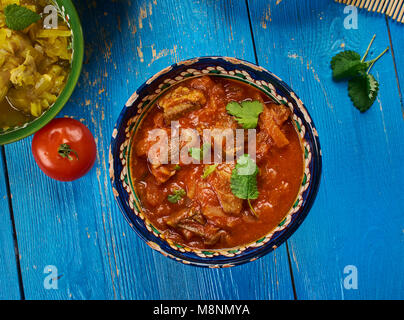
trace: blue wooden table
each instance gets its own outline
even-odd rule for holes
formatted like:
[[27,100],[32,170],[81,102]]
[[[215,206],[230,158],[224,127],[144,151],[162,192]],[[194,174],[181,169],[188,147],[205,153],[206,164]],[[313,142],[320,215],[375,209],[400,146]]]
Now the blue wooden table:
[[[1,148],[0,196],[0,299],[342,299],[404,299],[404,105],[404,26],[375,14],[358,10],[358,29],[344,28],[344,6],[331,0],[234,0],[230,1],[200,0],[120,0],[112,1],[75,0],[82,21],[86,44],[83,71],[76,90],[60,116],[74,117],[87,125],[95,136],[98,150],[95,168],[85,177],[72,183],[59,183],[45,176],[35,164],[30,149],[32,137]],[[267,256],[249,264],[229,269],[217,270],[195,268],[172,261],[155,252],[142,242],[127,224],[114,201],[109,181],[107,156],[113,126],[126,100],[146,79],[170,64],[188,58],[205,55],[222,55],[238,57],[261,65],[278,75],[296,91],[305,103],[317,126],[323,152],[323,176],[317,200],[304,223],[286,243]],[[372,108],[362,115],[354,108],[347,94],[346,83],[332,82],[329,64],[332,56],[342,50],[347,49],[364,52],[373,34],[377,35],[369,55],[373,58],[389,46],[391,50],[373,67],[372,72],[380,83],[380,93]],[[57,288],[47,287],[47,277],[57,272]],[[356,276],[357,284],[347,285],[347,277]]]

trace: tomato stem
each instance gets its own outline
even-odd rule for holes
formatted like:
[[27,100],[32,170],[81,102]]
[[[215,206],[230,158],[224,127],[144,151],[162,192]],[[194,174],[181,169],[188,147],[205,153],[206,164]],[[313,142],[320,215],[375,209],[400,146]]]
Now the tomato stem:
[[78,153],[74,150],[67,144],[63,143],[65,144],[61,144],[58,149],[58,153],[62,158],[66,158],[71,161],[73,160],[73,157],[71,155],[71,153],[74,153],[76,155],[77,161],[79,158]]

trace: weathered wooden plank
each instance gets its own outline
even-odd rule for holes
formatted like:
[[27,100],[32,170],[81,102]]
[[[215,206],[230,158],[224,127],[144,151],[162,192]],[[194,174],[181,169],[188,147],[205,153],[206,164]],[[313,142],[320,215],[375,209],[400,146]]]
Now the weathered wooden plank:
[[[86,62],[80,82],[72,98],[62,113],[83,121],[97,137],[98,155],[95,169],[82,179],[72,183],[59,183],[46,178],[35,165],[30,153],[30,138],[7,147],[7,158],[10,168],[10,177],[16,224],[21,255],[22,273],[26,297],[30,299],[56,298],[65,299],[100,298],[133,299],[291,299],[293,295],[285,246],[280,247],[272,254],[255,262],[229,270],[205,270],[182,265],[166,258],[147,247],[128,226],[115,203],[110,188],[107,159],[109,143],[115,121],[124,104],[133,91],[150,76],[173,62],[192,57],[212,54],[237,56],[254,62],[254,55],[245,3],[240,1],[223,2],[213,1],[194,1],[184,2],[160,1],[120,1],[76,2],[81,16],[86,40]],[[46,290],[42,285],[44,277],[43,270],[46,265],[57,266],[60,277],[58,290]]]
[[403,74],[404,66],[404,29],[402,24],[399,24],[390,20],[385,21],[388,25],[389,32],[392,48],[393,48],[395,65],[395,75],[397,82],[397,87],[399,91],[401,103],[402,114],[404,120],[404,72]]
[[[331,1],[309,1],[287,0],[267,2],[249,1],[253,30],[259,62],[289,83],[306,104],[317,126],[323,153],[323,176],[320,191],[315,204],[306,221],[289,241],[298,299],[374,299],[403,298],[404,279],[401,275],[404,267],[404,218],[402,205],[404,142],[403,136],[404,128],[392,59],[390,54],[383,57],[371,71],[380,82],[380,94],[372,108],[362,115],[352,105],[347,95],[347,83],[333,83],[329,64],[332,56],[343,49],[353,49],[363,54],[373,34],[378,34],[369,56],[374,57],[390,45],[384,18],[363,11],[359,13],[358,29],[344,29],[344,7]],[[358,273],[358,290],[347,290],[344,286],[344,268],[348,265],[355,265]],[[396,56],[401,54],[396,48]]]
[[[113,295],[113,289],[108,257],[102,249],[105,244],[105,232],[96,220],[97,215],[101,215],[102,211],[98,189],[98,185],[95,169],[87,177],[77,182],[62,184],[45,177],[35,164],[31,155],[30,146],[31,138],[6,147],[10,173],[10,184],[13,200],[13,207],[19,247],[22,276],[27,299],[57,299],[104,298]],[[47,290],[44,286],[45,277],[44,270],[48,270],[52,266],[56,267],[60,278],[58,282],[58,290]]]
[[0,300],[8,299],[12,300],[21,298],[18,277],[18,272],[14,247],[12,222],[10,213],[6,182],[5,171],[6,169],[1,154],[3,147],[0,147],[0,262]]

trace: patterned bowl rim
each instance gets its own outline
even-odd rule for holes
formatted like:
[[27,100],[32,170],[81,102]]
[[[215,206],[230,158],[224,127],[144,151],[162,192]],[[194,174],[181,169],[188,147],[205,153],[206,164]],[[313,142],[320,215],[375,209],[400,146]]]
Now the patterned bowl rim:
[[[268,70],[244,60],[221,56],[209,56],[185,60],[171,65],[157,73],[141,85],[136,92],[132,95],[119,115],[112,137],[109,156],[110,176],[114,196],[122,213],[133,230],[152,248],[168,257],[186,264],[203,267],[215,268],[230,267],[258,259],[281,245],[292,235],[304,220],[313,205],[319,188],[322,168],[322,158],[318,135],[314,124],[303,103],[289,86]],[[233,248],[219,249],[191,249],[166,240],[159,230],[152,225],[142,213],[140,202],[135,194],[130,177],[130,172],[127,159],[130,152],[131,141],[137,129],[156,100],[169,89],[172,85],[193,77],[200,76],[204,74],[236,79],[254,86],[273,98],[288,106],[293,112],[294,124],[304,149],[304,174],[302,184],[295,202],[280,224],[263,237],[251,243]],[[147,88],[156,83],[160,85],[151,93],[147,93]],[[253,78],[249,73],[265,75],[265,80]],[[126,120],[128,111],[134,108],[131,115]],[[198,69],[191,68],[200,65],[206,68]],[[169,75],[177,73],[176,77],[172,80]],[[121,135],[124,140],[120,144],[118,141]],[[231,68],[226,69],[223,65]]]

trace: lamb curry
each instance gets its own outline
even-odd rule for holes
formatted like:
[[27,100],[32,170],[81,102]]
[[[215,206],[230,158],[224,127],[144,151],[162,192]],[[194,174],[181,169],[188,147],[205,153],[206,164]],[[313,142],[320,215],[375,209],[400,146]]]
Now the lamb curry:
[[[203,76],[186,80],[170,88],[158,101],[145,117],[132,142],[130,168],[133,185],[140,200],[144,213],[150,222],[170,241],[193,248],[212,249],[230,248],[249,243],[259,239],[272,230],[282,221],[295,201],[302,182],[303,172],[303,154],[300,140],[291,119],[291,112],[287,106],[277,104],[261,91],[242,82],[215,76]],[[189,163],[181,158],[175,159],[169,151],[168,163],[154,162],[147,156],[158,139],[149,137],[154,128],[168,133],[168,150],[173,152],[173,131],[191,129],[201,137],[199,143],[193,144],[181,137],[176,147],[182,149],[185,145],[192,146],[185,151],[193,159],[201,160]],[[236,156],[239,145],[232,142],[229,147],[224,141],[203,140],[202,133],[207,129],[226,129],[231,131],[251,129],[255,130],[255,156],[250,155],[245,147],[241,155]],[[223,157],[228,154],[235,155],[235,161],[214,161],[216,150],[213,146],[218,143]],[[253,168],[248,176],[240,176],[239,168]],[[209,162],[204,162],[206,146],[210,147]]]

